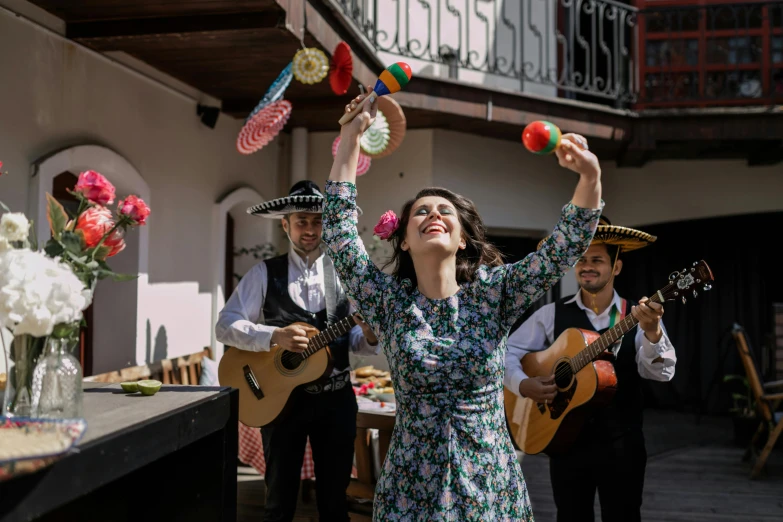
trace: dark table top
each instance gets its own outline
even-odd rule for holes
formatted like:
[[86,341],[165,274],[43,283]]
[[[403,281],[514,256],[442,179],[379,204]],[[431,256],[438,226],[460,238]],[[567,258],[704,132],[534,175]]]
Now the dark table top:
[[[85,434],[73,451],[48,467],[29,475],[25,475],[0,483],[0,522],[29,520],[67,503],[215,432],[226,428],[232,412],[232,403],[238,401],[238,391],[225,387],[213,387],[165,385],[153,396],[143,396],[139,393],[130,394],[123,392],[118,384],[84,382],[84,416],[88,425]],[[236,426],[228,426],[235,431]]]

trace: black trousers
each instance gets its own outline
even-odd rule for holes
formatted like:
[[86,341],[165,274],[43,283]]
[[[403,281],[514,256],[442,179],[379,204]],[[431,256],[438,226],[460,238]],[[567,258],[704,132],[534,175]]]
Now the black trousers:
[[573,446],[566,453],[550,457],[550,474],[557,512],[557,522],[593,522],[595,494],[598,490],[602,522],[640,522],[644,479],[647,457],[643,433],[637,429],[609,439],[604,432],[588,429],[582,433]]
[[265,427],[261,429],[266,464],[265,483],[267,490],[264,522],[290,522],[295,514],[300,482],[300,478],[307,438],[309,436],[313,456],[317,502],[320,522],[346,522],[350,521],[347,509],[346,494],[352,471],[356,430],[357,402],[351,386],[347,385],[340,390],[313,395],[300,390],[295,391],[291,398],[290,410],[279,424]]

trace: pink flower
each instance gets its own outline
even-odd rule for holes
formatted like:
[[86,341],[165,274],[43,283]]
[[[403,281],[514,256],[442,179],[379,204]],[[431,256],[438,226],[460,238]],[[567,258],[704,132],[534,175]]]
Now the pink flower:
[[145,225],[151,210],[143,200],[134,195],[130,195],[125,199],[119,202],[118,207],[118,214],[127,216],[132,220],[135,225]]
[[384,240],[388,240],[397,229],[399,225],[399,220],[394,212],[390,210],[383,214],[374,228],[374,234]]
[[[83,235],[85,242],[87,248],[93,248],[99,243],[102,237],[112,229],[115,225],[111,211],[105,207],[95,206],[88,209],[79,216],[75,228],[76,231],[80,231]],[[102,244],[110,249],[106,257],[111,257],[122,251],[125,247],[125,243],[123,237],[123,229],[117,228]]]
[[112,203],[115,198],[115,188],[103,175],[91,170],[80,173],[73,192],[81,193],[86,199],[95,204],[104,206]]

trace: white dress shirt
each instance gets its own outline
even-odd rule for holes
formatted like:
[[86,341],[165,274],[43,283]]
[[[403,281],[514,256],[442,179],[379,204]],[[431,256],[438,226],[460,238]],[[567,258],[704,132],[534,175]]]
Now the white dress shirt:
[[[243,277],[220,313],[216,326],[216,338],[221,343],[241,349],[252,351],[269,351],[272,334],[278,327],[263,325],[262,311],[267,291],[267,273],[266,264],[262,261],[256,265]],[[310,266],[291,248],[288,257],[288,291],[291,298],[297,305],[313,314],[325,309],[324,256],[323,252]],[[353,327],[349,333],[349,350],[354,353],[368,355],[378,355],[381,345],[372,346],[368,343],[359,325]],[[342,286],[338,285],[339,294],[337,300],[341,299],[344,293]],[[343,372],[335,369],[333,375]],[[351,305],[351,313],[355,313],[355,308]]]
[[[504,385],[519,396],[519,383],[527,377],[522,368],[521,359],[526,353],[547,349],[554,341],[555,302],[542,307],[532,314],[507,340],[507,350],[505,358],[506,369],[504,379]],[[636,359],[639,374],[644,378],[660,381],[668,381],[672,379],[675,371],[676,357],[675,351],[669,339],[664,326],[661,321],[662,336],[658,343],[651,343],[637,324],[635,337]],[[584,310],[596,331],[609,328],[612,309],[622,312],[622,300],[615,290],[612,303],[599,315],[583,304],[580,290],[567,303],[575,302],[580,309]],[[628,301],[627,314],[631,314],[630,307],[635,304]],[[663,362],[652,362],[660,357]],[[613,349],[619,350],[619,345]]]

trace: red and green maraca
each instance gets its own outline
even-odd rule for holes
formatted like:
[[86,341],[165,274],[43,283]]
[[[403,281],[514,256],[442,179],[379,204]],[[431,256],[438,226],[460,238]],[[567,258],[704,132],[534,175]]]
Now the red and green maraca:
[[558,127],[552,123],[544,120],[539,120],[528,124],[523,131],[522,136],[522,143],[529,151],[535,154],[542,155],[552,154],[561,144],[562,133]]
[[344,125],[350,121],[358,114],[362,111],[364,104],[368,103],[372,104],[377,97],[395,93],[405,87],[410,80],[412,75],[410,66],[404,62],[396,62],[382,71],[373,89],[366,98],[361,101],[354,110],[349,113],[344,114],[339,121],[340,125]]

